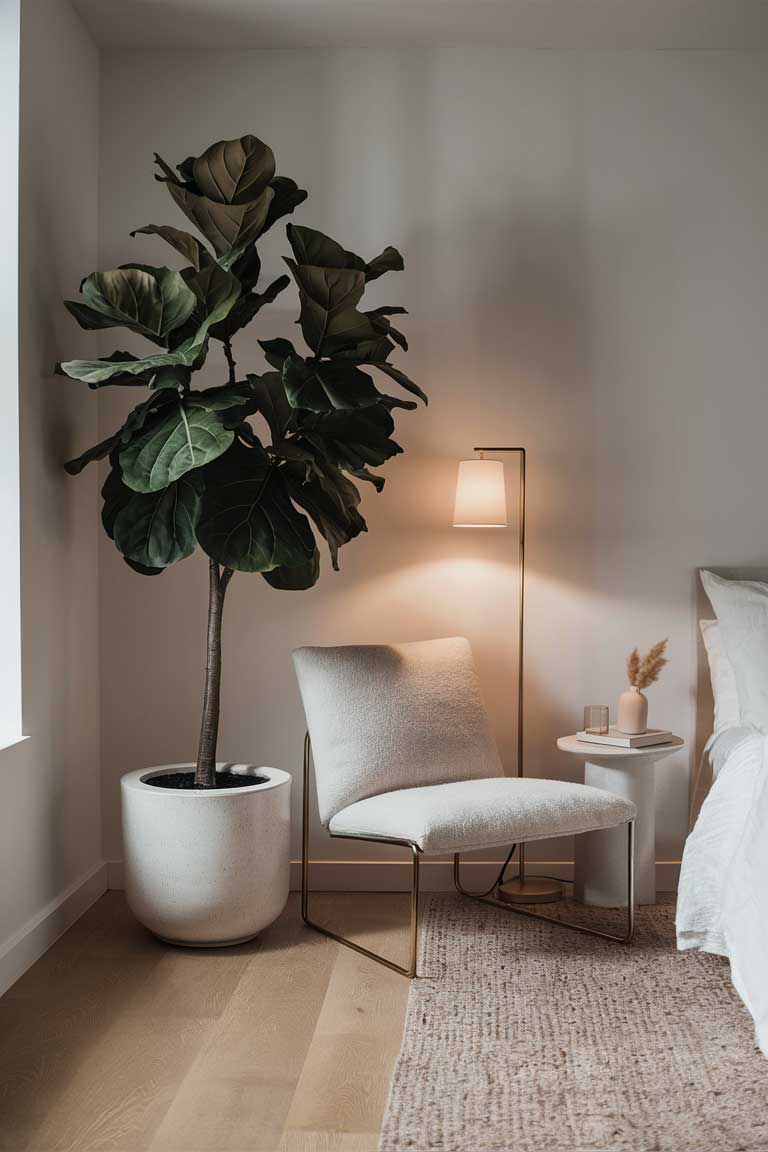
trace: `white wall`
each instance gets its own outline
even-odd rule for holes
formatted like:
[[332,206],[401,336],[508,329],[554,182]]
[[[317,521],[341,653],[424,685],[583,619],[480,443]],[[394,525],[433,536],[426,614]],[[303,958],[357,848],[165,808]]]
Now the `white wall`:
[[[280,169],[311,190],[297,217],[367,255],[392,242],[405,253],[406,274],[387,277],[371,296],[410,308],[408,370],[430,392],[431,407],[398,421],[406,456],[389,462],[384,495],[365,494],[371,534],[344,549],[342,574],[326,572],[309,594],[274,593],[257,577],[237,576],[228,595],[221,754],[298,770],[303,720],[288,653],[294,644],[403,640],[461,632],[471,637],[503,754],[514,765],[515,557],[513,533],[468,533],[449,529],[455,463],[479,442],[524,443],[530,448],[527,768],[530,773],[575,776],[577,768],[554,750],[555,737],[576,729],[584,703],[617,701],[627,651],[669,635],[671,664],[651,694],[651,721],[693,738],[695,657],[694,571],[699,564],[756,563],[766,560],[763,441],[768,420],[768,228],[768,145],[764,129],[768,76],[764,55],[655,52],[581,55],[465,47],[427,51],[119,54],[104,60],[101,146],[101,262],[107,268],[131,258],[174,261],[160,241],[127,235],[143,223],[183,222],[151,172],[154,149],[174,163],[217,139],[253,131],[274,146]],[[131,574],[106,541],[102,546],[102,709],[106,852],[119,858],[118,777],[131,768],[194,756],[202,681],[206,571],[198,558],[150,581]],[[666,760],[658,776],[657,858],[678,859],[685,833],[690,757]],[[133,395],[101,392],[102,434],[110,430]],[[295,295],[287,292],[276,320],[259,322],[260,336],[285,330],[295,314]],[[265,277],[278,273],[287,246],[279,228],[268,242]],[[315,856],[359,858],[359,847],[316,840]],[[254,335],[237,341],[242,365],[256,371],[261,363]],[[568,843],[539,849],[557,859],[570,855]],[[211,357],[209,380],[223,379],[223,364]]]
[[[98,55],[86,31],[65,0],[27,0],[22,7],[20,363],[23,699],[25,742],[0,752],[0,986],[16,976],[63,921],[62,916],[81,910],[83,894],[90,894],[102,860],[100,823],[97,520],[97,476],[68,479],[60,464],[96,440],[97,410],[93,395],[81,385],[53,376],[53,363],[75,351],[78,339],[60,302],[97,263],[98,165]],[[8,363],[5,387],[14,386],[14,368]]]

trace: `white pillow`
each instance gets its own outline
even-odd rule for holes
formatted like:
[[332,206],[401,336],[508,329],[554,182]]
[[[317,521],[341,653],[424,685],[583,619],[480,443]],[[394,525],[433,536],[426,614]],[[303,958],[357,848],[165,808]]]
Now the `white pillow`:
[[734,670],[738,696],[741,721],[764,732],[768,731],[768,584],[755,581],[738,581],[724,579],[708,571],[701,571],[701,580],[721,627],[721,636],[725,652]]
[[721,628],[717,620],[700,620],[699,625],[707,655],[714,701],[714,733],[719,733],[726,729],[738,726],[740,722],[740,712],[736,680],[733,667],[724,649],[722,641]]

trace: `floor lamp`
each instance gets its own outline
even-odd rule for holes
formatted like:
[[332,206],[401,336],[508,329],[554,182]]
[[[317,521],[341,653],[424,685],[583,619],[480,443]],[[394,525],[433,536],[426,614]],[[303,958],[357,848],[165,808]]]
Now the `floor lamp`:
[[[486,453],[516,453],[519,457],[519,616],[517,742],[517,776],[524,777],[524,642],[526,449],[521,447],[475,447],[478,459],[464,460],[459,463],[453,524],[457,528],[504,528],[508,527],[504,467],[503,461],[484,458]],[[550,878],[526,877],[524,844],[518,848],[519,871],[516,878],[498,886],[497,897],[510,903],[534,903],[558,900],[562,897],[562,887]]]

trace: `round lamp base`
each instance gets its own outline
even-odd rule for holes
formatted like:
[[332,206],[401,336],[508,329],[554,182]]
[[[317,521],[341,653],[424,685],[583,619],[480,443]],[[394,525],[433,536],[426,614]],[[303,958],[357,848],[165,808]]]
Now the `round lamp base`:
[[563,888],[558,882],[544,878],[528,877],[522,880],[514,879],[499,886],[496,893],[498,899],[508,903],[523,904],[540,903],[556,901],[563,898]]

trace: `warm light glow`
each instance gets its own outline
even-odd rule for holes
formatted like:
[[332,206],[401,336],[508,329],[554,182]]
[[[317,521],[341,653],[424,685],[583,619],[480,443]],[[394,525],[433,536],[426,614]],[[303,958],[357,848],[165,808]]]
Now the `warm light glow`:
[[454,527],[488,528],[492,527],[499,528],[507,526],[506,498],[503,462],[497,460],[473,459],[459,462],[453,523]]

